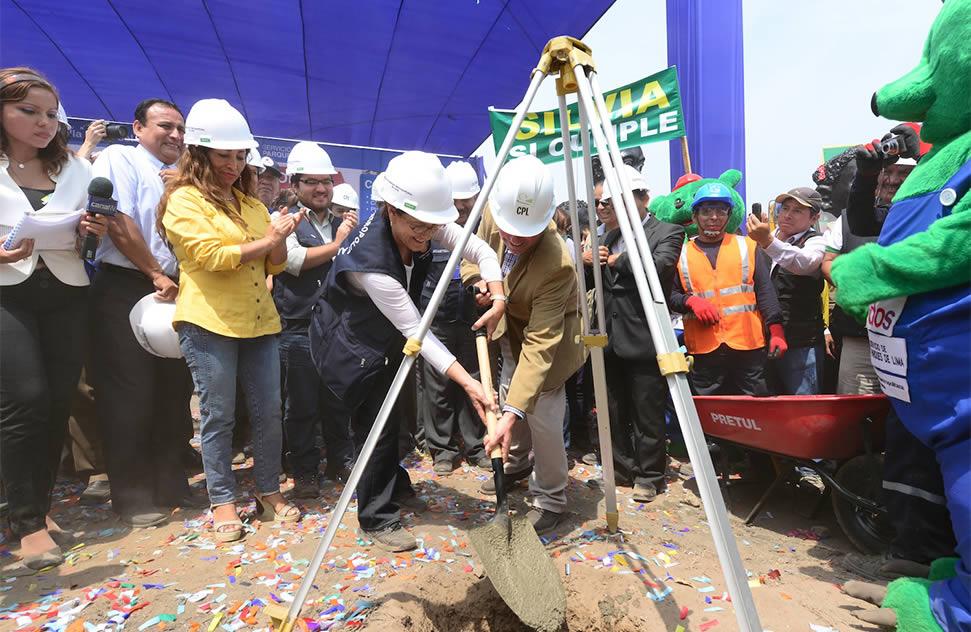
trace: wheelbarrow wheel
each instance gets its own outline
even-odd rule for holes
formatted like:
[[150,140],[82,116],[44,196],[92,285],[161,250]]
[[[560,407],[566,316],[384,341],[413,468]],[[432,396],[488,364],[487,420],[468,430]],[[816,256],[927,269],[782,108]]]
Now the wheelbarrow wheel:
[[[857,549],[866,554],[878,554],[886,551],[893,536],[893,532],[886,514],[872,511],[863,508],[833,489],[831,494],[834,513],[837,521],[847,538]],[[861,455],[853,458],[841,466],[835,475],[836,482],[846,490],[868,500],[878,502],[882,485],[883,456],[868,457]]]

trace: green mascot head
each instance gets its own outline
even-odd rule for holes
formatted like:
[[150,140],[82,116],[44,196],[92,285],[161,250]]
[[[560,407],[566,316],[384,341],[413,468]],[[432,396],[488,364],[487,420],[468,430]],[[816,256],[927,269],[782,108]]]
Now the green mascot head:
[[744,217],[744,202],[734,187],[742,180],[742,172],[731,168],[716,178],[701,178],[695,174],[686,174],[678,180],[673,191],[667,195],[654,198],[650,202],[649,211],[662,221],[685,226],[686,237],[697,236],[698,226],[693,222],[691,204],[695,194],[705,184],[716,182],[724,184],[731,190],[733,201],[732,212],[726,229],[728,233],[736,233]]

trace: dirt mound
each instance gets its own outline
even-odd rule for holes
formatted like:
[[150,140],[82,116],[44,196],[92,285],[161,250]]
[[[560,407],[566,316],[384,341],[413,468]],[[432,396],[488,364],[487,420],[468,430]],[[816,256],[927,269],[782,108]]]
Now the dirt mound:
[[[524,632],[529,630],[506,605],[486,577],[435,572],[433,576],[425,576],[422,584],[414,584],[381,594],[377,599],[378,604],[367,620],[366,628],[376,630],[398,630],[412,632]],[[644,616],[645,598],[627,582],[625,590],[616,591],[618,582],[599,581],[611,575],[589,573],[583,569],[569,577],[562,577],[567,585],[567,622],[563,630],[591,632],[638,632],[648,628],[651,621],[656,621],[656,612],[651,616]],[[678,620],[678,608],[657,603],[667,612],[663,619]]]

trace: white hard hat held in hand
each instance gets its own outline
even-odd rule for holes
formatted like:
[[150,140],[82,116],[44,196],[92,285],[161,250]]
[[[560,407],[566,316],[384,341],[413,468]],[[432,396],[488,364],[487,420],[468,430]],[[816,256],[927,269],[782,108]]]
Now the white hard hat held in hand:
[[452,188],[445,170],[437,156],[419,151],[408,151],[391,160],[381,182],[375,181],[375,188],[384,202],[422,222],[439,225],[453,223],[460,215],[453,203]]
[[[622,164],[623,170],[626,175],[630,185],[630,191],[636,191],[641,190],[648,191],[649,187],[642,173],[630,165]],[[612,194],[606,181],[605,180],[601,200],[609,200]],[[622,177],[619,173],[617,177]]]
[[287,161],[286,176],[302,174],[317,175],[336,175],[337,171],[328,153],[316,143],[308,141],[301,141],[294,146],[289,155]]
[[532,237],[544,231],[550,223],[555,211],[554,203],[553,178],[551,172],[539,159],[531,155],[527,155],[511,160],[502,167],[490,198],[490,208],[494,221],[500,230],[511,235],[522,237]]
[[258,146],[243,115],[224,99],[203,99],[193,105],[186,118],[185,144],[223,150],[254,149]]
[[474,168],[468,163],[463,161],[457,161],[449,164],[445,169],[451,183],[453,199],[463,200],[471,198],[478,194],[480,190],[478,178]]
[[144,350],[152,354],[164,358],[182,358],[182,353],[179,343],[178,335],[173,327],[176,306],[175,302],[161,301],[153,294],[149,294],[138,301],[130,312],[129,320],[135,337]]
[[332,203],[355,210],[359,209],[359,198],[357,193],[349,183],[343,183],[334,187]]

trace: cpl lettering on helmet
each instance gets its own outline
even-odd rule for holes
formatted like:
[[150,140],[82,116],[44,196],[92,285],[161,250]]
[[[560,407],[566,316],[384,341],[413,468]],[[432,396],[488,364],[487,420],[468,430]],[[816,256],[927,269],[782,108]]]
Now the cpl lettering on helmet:
[[516,211],[517,215],[524,215],[529,216],[529,207],[527,206],[517,206],[517,207]]

